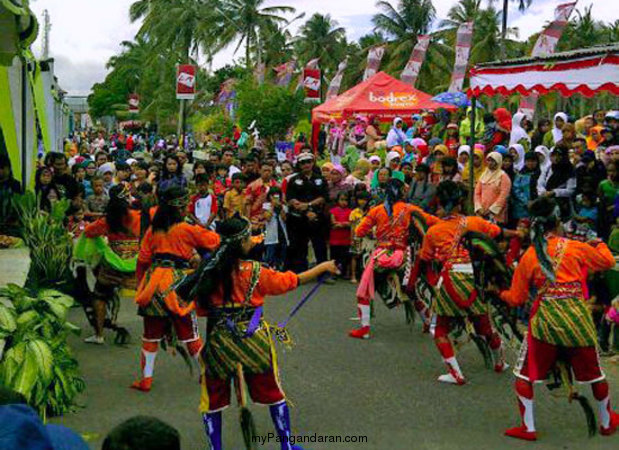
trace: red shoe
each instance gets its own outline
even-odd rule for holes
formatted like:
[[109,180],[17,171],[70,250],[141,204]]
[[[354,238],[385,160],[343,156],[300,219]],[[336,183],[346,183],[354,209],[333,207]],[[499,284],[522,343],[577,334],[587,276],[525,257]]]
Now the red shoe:
[[370,326],[363,326],[363,327],[356,329],[351,330],[349,333],[349,337],[360,339],[369,339],[370,337]]
[[138,390],[144,392],[149,392],[151,389],[152,381],[152,377],[147,377],[134,382],[130,387],[130,388]]
[[618,414],[611,410],[610,426],[607,428],[600,426],[600,434],[604,436],[609,436],[614,434],[619,426],[619,414]]
[[525,426],[519,426],[513,428],[507,429],[504,434],[507,436],[524,440],[531,441],[536,441],[537,437],[536,432],[527,431]]

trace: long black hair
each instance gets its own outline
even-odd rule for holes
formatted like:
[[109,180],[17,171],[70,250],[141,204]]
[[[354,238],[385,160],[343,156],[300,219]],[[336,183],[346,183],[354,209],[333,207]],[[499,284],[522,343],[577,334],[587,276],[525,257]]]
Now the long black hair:
[[437,188],[437,197],[440,205],[448,215],[457,207],[461,205],[466,196],[466,194],[461,184],[450,180],[447,180],[440,183]]
[[153,219],[152,224],[153,232],[160,231],[166,232],[175,224],[182,222],[183,218],[182,209],[186,207],[187,203],[187,191],[177,185],[173,185],[159,193],[159,205],[156,213]]
[[199,277],[197,291],[198,302],[201,307],[207,309],[211,309],[211,295],[221,285],[223,289],[223,296],[224,304],[232,304],[233,273],[238,266],[240,259],[244,257],[243,242],[250,237],[251,231],[250,222],[238,214],[218,224],[217,231],[221,235],[222,243],[220,247],[210,259],[203,262],[204,266],[198,269]]
[[547,246],[547,241],[545,234],[557,228],[560,220],[560,211],[557,202],[553,199],[546,197],[541,197],[530,203],[529,212],[532,220],[530,233],[532,242],[542,271],[549,280],[554,282],[556,278],[552,261],[548,253]]
[[126,218],[129,213],[129,192],[123,184],[119,184],[110,188],[109,194],[110,198],[106,208],[106,220],[111,232],[116,233],[126,233],[127,230],[124,224]]

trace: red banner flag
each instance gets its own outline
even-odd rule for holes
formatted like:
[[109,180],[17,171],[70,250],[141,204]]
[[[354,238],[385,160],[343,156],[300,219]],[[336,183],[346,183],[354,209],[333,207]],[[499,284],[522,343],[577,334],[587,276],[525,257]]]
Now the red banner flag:
[[429,45],[430,39],[430,35],[419,35],[415,46],[411,54],[411,56],[407,64],[401,74],[400,79],[406,83],[414,87],[417,78],[421,67],[425,58],[425,55]]
[[184,100],[192,100],[195,98],[196,90],[196,65],[185,64],[177,66],[176,87],[176,98]]
[[370,78],[375,75],[378,71],[380,64],[385,52],[385,48],[384,44],[379,46],[373,47],[368,51],[367,65],[364,73],[363,80],[364,81]]
[[304,76],[303,84],[305,91],[305,102],[320,102],[321,78],[321,73],[320,69],[304,68],[303,78]]

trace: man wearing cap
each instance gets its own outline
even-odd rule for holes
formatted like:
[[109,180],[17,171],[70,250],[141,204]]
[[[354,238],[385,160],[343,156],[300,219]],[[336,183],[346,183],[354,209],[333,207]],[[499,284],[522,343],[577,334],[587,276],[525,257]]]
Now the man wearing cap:
[[299,155],[297,159],[298,172],[289,179],[287,186],[287,199],[290,210],[288,221],[288,227],[290,242],[290,249],[288,255],[288,265],[290,269],[298,273],[307,270],[308,264],[307,258],[309,241],[311,241],[318,264],[327,260],[326,235],[325,231],[327,224],[324,208],[328,193],[327,183],[320,174],[314,171],[314,157],[311,153],[307,152]]

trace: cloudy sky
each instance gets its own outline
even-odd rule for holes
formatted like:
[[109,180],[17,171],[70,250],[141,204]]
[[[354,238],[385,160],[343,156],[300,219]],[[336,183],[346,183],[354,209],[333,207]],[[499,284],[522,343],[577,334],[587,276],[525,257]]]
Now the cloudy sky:
[[[56,74],[62,87],[71,94],[87,94],[94,83],[102,81],[106,75],[105,62],[120,51],[120,43],[124,40],[132,40],[140,24],[130,24],[127,12],[133,0],[31,0],[31,7],[42,23],[42,11],[47,9],[51,17],[50,52],[56,63]],[[375,0],[266,0],[266,5],[288,5],[296,7],[298,12],[306,12],[306,18],[317,12],[330,14],[341,26],[345,27],[349,38],[356,39],[372,30],[371,17],[376,11]],[[512,4],[514,12],[510,11],[509,26],[519,28],[521,38],[525,38],[540,30],[546,21],[552,19],[555,6],[567,0],[534,0],[530,9],[522,16]],[[579,0],[578,9],[593,4],[592,12],[596,19],[611,22],[619,19],[619,0]],[[445,18],[448,10],[458,0],[433,0],[437,13],[438,20]],[[233,60],[233,46],[217,55],[214,62],[215,69]],[[40,55],[41,43],[40,35],[33,47],[36,55]],[[391,4],[396,4],[397,0],[391,0]],[[298,27],[294,24],[292,30]]]

